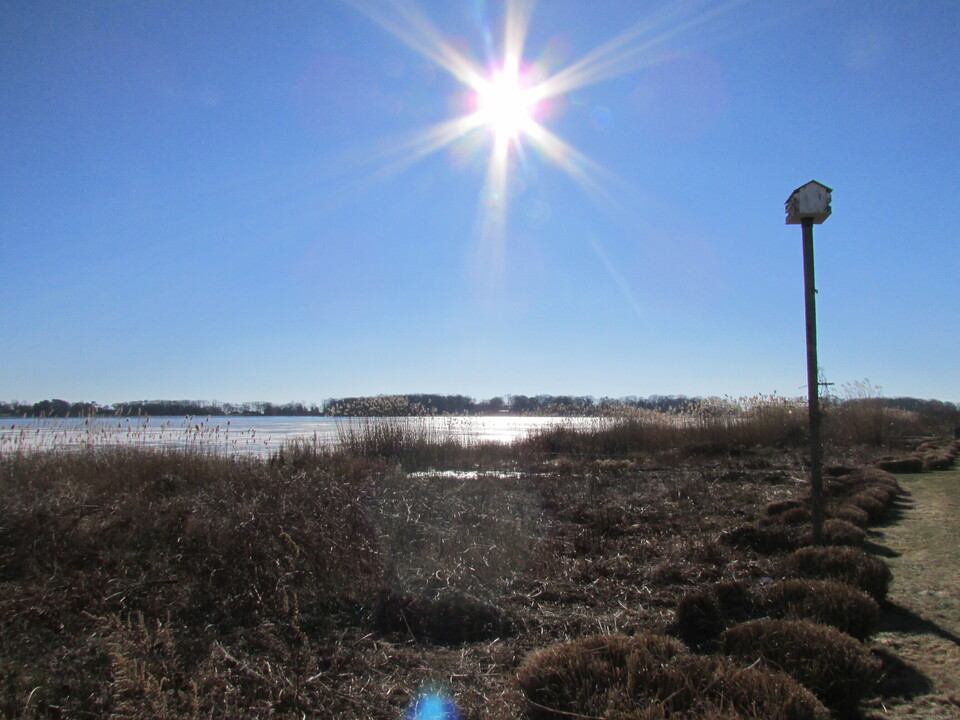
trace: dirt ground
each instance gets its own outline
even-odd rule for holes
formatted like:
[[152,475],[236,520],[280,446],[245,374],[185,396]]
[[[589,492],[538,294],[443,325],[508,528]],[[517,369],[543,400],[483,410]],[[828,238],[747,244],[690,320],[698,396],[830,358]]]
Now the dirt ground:
[[887,663],[885,700],[875,702],[868,717],[872,719],[960,719],[960,471],[949,471],[897,476],[907,494],[899,503],[896,514],[887,525],[877,528],[874,550],[890,563],[894,579],[874,647]]

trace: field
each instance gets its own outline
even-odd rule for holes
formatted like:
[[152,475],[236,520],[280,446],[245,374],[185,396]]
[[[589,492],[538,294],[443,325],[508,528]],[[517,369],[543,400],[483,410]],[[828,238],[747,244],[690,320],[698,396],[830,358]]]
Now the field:
[[[792,552],[809,542],[803,498],[807,479],[804,416],[792,403],[769,400],[677,419],[641,413],[583,428],[561,427],[510,445],[462,445],[387,422],[373,424],[332,448],[301,443],[265,459],[229,457],[190,450],[104,449],[75,452],[19,452],[0,456],[0,711],[5,717],[230,718],[345,718],[452,717],[470,718],[577,717],[644,718],[674,717],[759,718],[770,711],[761,688],[795,681],[776,673],[778,660],[737,661],[736,613],[715,598],[732,588],[766,616],[775,616],[774,589],[806,567]],[[886,455],[913,455],[922,466],[956,453],[956,445],[933,442],[917,450],[918,437],[942,434],[929,418],[863,405],[827,417],[829,541],[849,546],[871,546],[865,526],[882,519],[900,492],[889,474],[858,469]],[[644,692],[612,682],[620,666],[583,670],[580,643],[600,635],[603,652],[622,645],[630,664],[643,655],[631,638],[671,635],[670,683]],[[856,709],[808,679],[817,699],[796,685],[795,717],[856,716]],[[867,700],[899,689],[875,684],[879,675],[858,691]],[[739,679],[749,677],[759,700],[742,701]],[[580,654],[573,666],[549,664],[565,653]],[[570,697],[554,698],[556,678]],[[866,673],[884,670],[870,657]],[[873,602],[858,590],[856,602]]]

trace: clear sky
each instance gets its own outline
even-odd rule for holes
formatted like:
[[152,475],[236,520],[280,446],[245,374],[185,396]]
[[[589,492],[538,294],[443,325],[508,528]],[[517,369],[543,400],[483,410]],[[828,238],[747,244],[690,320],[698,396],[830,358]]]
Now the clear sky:
[[[867,379],[885,394],[960,401],[959,256],[956,227],[960,201],[960,3],[947,0],[787,1],[542,0],[535,4],[474,0],[206,0],[202,3],[162,0],[0,0],[0,399],[32,401],[50,397],[108,402],[147,398],[294,401],[386,393],[638,395],[804,395],[805,373],[801,231],[784,223],[784,200],[811,178],[833,187],[833,215],[816,232],[820,364],[835,387]],[[505,117],[490,97],[523,98]]]

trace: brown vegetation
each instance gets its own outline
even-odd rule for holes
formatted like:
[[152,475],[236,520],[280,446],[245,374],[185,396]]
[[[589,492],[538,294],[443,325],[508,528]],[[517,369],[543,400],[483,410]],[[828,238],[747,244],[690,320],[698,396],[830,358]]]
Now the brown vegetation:
[[724,651],[744,662],[751,663],[760,660],[767,666],[791,675],[809,689],[828,707],[846,717],[855,716],[860,699],[870,694],[879,678],[880,665],[861,644],[851,637],[833,628],[807,621],[760,619],[743,624],[724,631],[721,640]]
[[[0,456],[0,715],[11,717],[241,718],[278,717],[396,718],[432,687],[454,699],[463,718],[513,718],[548,701],[601,710],[611,718],[701,718],[824,717],[824,710],[789,678],[727,659],[696,657],[662,634],[677,608],[712,637],[763,608],[783,604],[782,617],[812,617],[822,622],[866,606],[847,591],[835,591],[835,608],[814,607],[799,589],[774,602],[771,581],[783,574],[843,580],[881,596],[889,579],[860,549],[806,548],[785,559],[808,532],[796,510],[805,510],[802,421],[787,404],[751,409],[740,423],[715,413],[658,428],[651,417],[545,432],[510,446],[464,445],[418,432],[416,425],[374,425],[333,449],[300,443],[266,460],[231,458],[203,452],[116,448],[75,452],[18,452]],[[829,474],[830,538],[855,542],[875,500],[887,510],[900,490],[882,470]],[[578,686],[552,680],[553,664],[530,665],[531,658],[565,657],[597,635],[611,638],[582,662],[618,667],[574,699],[561,694]],[[661,651],[671,656],[644,681],[619,666]],[[856,459],[833,451],[832,459],[849,469]]]
[[840,581],[857,588],[870,595],[878,601],[882,601],[886,596],[891,579],[890,570],[883,561],[855,548],[826,546],[822,547],[803,547],[790,555],[783,561],[783,574],[789,577]]
[[563,720],[570,717],[596,717],[626,719],[710,718],[808,720],[826,720],[827,714],[822,705],[806,690],[786,675],[735,663],[723,658],[691,656],[677,641],[658,635],[608,635],[585,638],[534,652],[518,668],[518,681],[527,701],[529,716],[536,720]]
[[809,620],[834,627],[860,640],[865,640],[877,631],[880,615],[880,607],[872,597],[847,584],[834,581],[789,579],[764,588],[761,605],[769,616],[780,619]]

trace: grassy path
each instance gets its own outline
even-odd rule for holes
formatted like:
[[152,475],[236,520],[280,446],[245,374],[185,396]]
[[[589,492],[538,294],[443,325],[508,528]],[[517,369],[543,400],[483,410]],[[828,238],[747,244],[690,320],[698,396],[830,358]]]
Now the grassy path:
[[908,493],[892,523],[879,529],[881,534],[876,540],[892,569],[894,578],[883,620],[875,645],[882,652],[888,652],[903,661],[891,669],[890,684],[898,698],[895,704],[888,702],[874,709],[876,718],[960,718],[960,470],[898,476],[898,480]]

